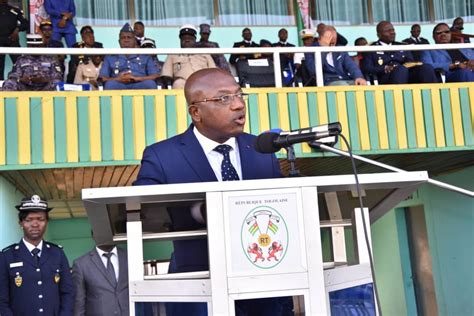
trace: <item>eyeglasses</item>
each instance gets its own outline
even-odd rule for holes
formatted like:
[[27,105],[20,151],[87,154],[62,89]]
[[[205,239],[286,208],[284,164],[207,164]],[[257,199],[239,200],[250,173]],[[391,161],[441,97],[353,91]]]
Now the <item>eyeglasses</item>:
[[225,95],[217,97],[211,98],[205,98],[204,100],[200,101],[193,102],[192,104],[197,104],[201,103],[210,102],[210,101],[219,103],[221,105],[226,106],[232,103],[233,102],[235,97],[239,98],[240,100],[245,102],[248,98],[248,94],[241,92],[237,92],[239,93]]
[[447,34],[448,34],[452,31],[448,30],[444,30],[446,31],[439,31],[435,32],[436,35]]

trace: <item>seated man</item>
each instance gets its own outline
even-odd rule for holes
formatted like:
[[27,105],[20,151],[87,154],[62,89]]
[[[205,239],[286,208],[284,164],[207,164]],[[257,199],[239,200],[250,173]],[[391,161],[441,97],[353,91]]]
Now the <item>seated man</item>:
[[470,43],[470,41],[469,34],[463,34],[464,26],[463,28],[464,22],[464,21],[462,17],[458,17],[454,19],[452,26],[450,29],[452,33],[452,42],[455,43]]
[[[402,41],[404,43],[418,45],[426,44],[430,44],[428,40],[422,37],[420,37],[421,32],[421,28],[419,24],[413,24],[410,31],[411,35],[411,37],[407,38]],[[422,51],[413,51],[411,52],[416,61],[418,61],[421,59],[421,55]]]
[[[323,73],[324,85],[366,85],[367,83],[361,72],[347,52],[330,52],[326,53],[322,53]],[[318,41],[314,46],[336,46],[337,33],[334,27],[325,25],[321,30]],[[309,54],[311,58],[306,59],[309,60],[313,60],[312,65],[308,62],[308,72],[313,75],[315,75],[314,59],[314,54]]]
[[[151,57],[147,55],[113,55],[105,57],[99,76],[104,83],[104,90],[139,89],[156,89],[156,83],[154,80],[159,76],[158,71]],[[121,48],[136,48],[137,44],[133,30],[127,22],[121,30],[119,34],[119,43]]]
[[[381,51],[365,53],[361,63],[361,70],[368,75],[376,75],[380,84],[395,84],[418,83],[433,83],[438,82],[435,72],[431,65],[423,64],[415,61],[412,55],[409,51]],[[393,25],[387,21],[383,21],[377,24],[377,35],[379,39],[371,45],[376,45],[381,47],[395,45],[401,45],[403,44],[395,41],[396,34]]]
[[[242,33],[243,41],[239,42],[235,42],[233,45],[233,48],[259,47],[260,46],[256,43],[252,41],[252,33],[250,29],[250,28],[245,27],[242,31]],[[231,54],[230,58],[229,59],[230,64],[234,65],[240,60],[245,60],[249,59],[260,58],[260,54],[243,54],[239,55],[235,54]]]
[[[81,28],[80,33],[82,40],[79,42],[74,43],[73,48],[103,48],[103,43],[95,41],[94,31],[91,26],[87,25]],[[80,55],[71,55],[71,58],[69,62],[69,66],[67,78],[67,83],[73,83],[75,77],[75,73],[77,68],[79,64],[87,62],[90,56]]]
[[[343,36],[341,34],[337,33],[336,46],[346,46],[348,43],[347,39]],[[321,37],[323,29],[325,28],[326,24],[322,23],[320,23],[317,25],[316,32],[318,33],[318,37]],[[315,37],[315,43],[317,39]]]
[[[53,29],[52,24],[49,20],[45,20],[41,22],[39,27],[41,32],[42,40],[42,45],[43,47],[52,48],[63,48],[64,46],[62,42],[52,39],[52,35]],[[57,55],[56,57],[63,73],[65,72],[65,65],[64,63],[65,59],[65,55]]]
[[[466,48],[459,48],[461,49],[439,50],[432,50],[424,51],[421,57],[423,62],[430,65],[435,69],[443,71],[446,77],[446,82],[474,82],[474,53],[472,49]],[[448,25],[445,23],[438,23],[433,30],[433,38],[436,44],[447,44],[451,42],[451,32]]]
[[[286,86],[290,86],[293,80],[294,75],[295,71],[293,62],[293,58],[294,54],[292,53],[284,53],[280,55],[280,65],[282,73],[282,79]],[[288,37],[288,32],[285,28],[279,29],[278,35],[279,41],[271,45],[274,47],[295,47],[295,45],[290,43],[287,41]]]
[[[209,37],[211,33],[210,26],[211,25],[207,24],[203,23],[204,24],[200,24],[200,41],[196,42],[196,47],[209,48],[219,48],[219,44],[216,42],[209,41]],[[215,54],[211,55],[217,67],[227,71],[230,72],[230,68],[228,63],[223,54]]]
[[140,21],[136,21],[134,24],[133,28],[138,48],[139,46],[140,48],[144,41],[151,41],[155,42],[153,39],[145,37],[145,27],[144,23]]
[[[162,77],[168,77],[172,79],[173,83],[172,88],[177,89],[184,88],[185,82],[191,74],[201,69],[210,68],[215,68],[216,66],[212,57],[208,54],[193,55],[185,54],[180,54],[178,55],[169,55],[165,61],[161,74]],[[197,31],[193,25],[187,24],[181,27],[179,33],[181,48],[195,48]]]
[[[57,56],[49,55],[22,55],[17,60],[14,65],[12,70],[9,74],[8,78],[3,85],[3,91],[54,91],[57,83],[63,81],[63,74],[57,59]],[[38,35],[34,34],[27,34],[27,47],[42,47],[42,41],[38,41]]]
[[[308,54],[302,53],[295,53],[293,59],[294,64],[296,69],[295,77],[296,81],[301,83],[305,86],[315,86],[315,78],[310,75],[307,70],[307,65],[305,59]],[[301,39],[305,47],[309,47],[313,46],[315,32],[311,29],[302,29],[299,33]],[[314,56],[313,58],[313,62],[312,66],[314,67]],[[313,74],[315,71],[313,68]]]

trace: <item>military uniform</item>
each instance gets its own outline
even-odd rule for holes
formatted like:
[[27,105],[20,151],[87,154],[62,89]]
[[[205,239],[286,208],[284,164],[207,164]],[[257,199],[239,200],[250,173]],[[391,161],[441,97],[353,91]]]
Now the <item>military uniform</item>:
[[185,83],[187,79],[193,73],[201,69],[210,68],[215,68],[216,66],[211,56],[207,54],[197,55],[179,54],[181,55],[169,55],[165,61],[162,69],[161,76],[173,78],[173,88],[177,89],[184,88]]
[[[413,65],[408,66],[409,63],[413,63],[415,61],[410,51],[381,51],[365,53],[360,65],[363,72],[367,75],[376,75],[380,84],[394,84],[417,83],[434,83],[439,82],[432,66],[427,64],[425,64],[414,66]],[[390,73],[385,73],[385,66],[396,66]],[[371,44],[377,46],[383,46],[382,42],[378,41]],[[404,45],[403,43],[393,42],[392,45]]]
[[[71,55],[70,58],[68,71],[67,80],[68,83],[73,83],[75,78],[75,74],[77,69],[79,65],[86,62],[90,60],[90,56],[82,55]],[[80,42],[74,43],[73,48],[88,48],[85,43],[82,41]],[[103,44],[100,42],[94,42],[92,48],[103,48]]]
[[[19,57],[13,68],[12,72],[9,74],[9,78],[4,82],[3,89],[5,91],[50,91],[55,90],[56,84],[63,80],[63,76],[60,65],[58,63],[56,56],[46,55],[24,55]],[[50,79],[45,83],[32,83],[27,84],[19,81],[24,77],[40,77]]]
[[43,241],[38,264],[23,240],[6,248],[0,254],[0,315],[5,316],[13,315],[17,316],[46,315],[73,315],[74,297],[74,287],[67,258],[59,245]]
[[[158,69],[150,56],[146,55],[112,55],[105,57],[99,76],[102,77],[114,78],[118,77],[120,73],[127,72],[131,72],[132,75],[141,77],[156,74],[158,74]],[[131,89],[156,89],[156,82],[153,80],[148,80],[132,83],[123,83],[113,80],[105,81],[104,89],[108,90]]]
[[[96,81],[99,75],[100,69],[101,69],[102,63],[98,66],[97,66],[91,61],[87,63],[81,63],[78,67],[75,75],[74,84],[86,84],[91,82],[89,81]],[[96,90],[97,88],[95,86],[91,85],[92,90]]]
[[[17,27],[20,31],[24,31],[28,28],[28,23],[23,14],[23,11],[7,4],[0,4],[0,47],[19,47],[19,41],[11,41],[10,37]],[[0,80],[4,80],[4,72],[5,56],[4,54],[0,54]],[[18,57],[17,55],[9,55],[14,64]]]
[[[231,72],[230,69],[229,65],[223,54],[211,54],[212,57],[216,66],[220,68],[229,72]],[[207,48],[219,48],[219,47],[218,43],[210,41],[198,41],[200,42],[196,42],[196,47]]]

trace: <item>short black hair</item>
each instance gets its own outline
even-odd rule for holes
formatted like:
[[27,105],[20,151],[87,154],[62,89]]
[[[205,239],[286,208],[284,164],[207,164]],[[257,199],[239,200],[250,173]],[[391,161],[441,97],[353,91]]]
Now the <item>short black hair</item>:
[[420,24],[414,24],[411,26],[411,30],[412,30],[416,27],[419,27],[421,30],[421,28]]
[[80,30],[80,34],[82,35],[86,30],[88,30],[92,33],[94,34],[93,28],[89,25],[87,25],[83,26]]
[[49,221],[49,215],[47,211],[20,211],[18,214],[19,222],[20,222],[24,221],[27,216],[31,213],[35,213],[44,212],[46,216],[46,220]]
[[358,43],[364,40],[367,42],[367,39],[364,37],[360,37],[358,38],[354,41],[354,45],[357,46],[358,46]]
[[242,34],[243,33],[246,31],[250,31],[251,32],[250,28],[246,27],[242,30]]
[[136,25],[142,25],[140,26],[144,27],[144,23],[141,21],[137,21],[133,24]]

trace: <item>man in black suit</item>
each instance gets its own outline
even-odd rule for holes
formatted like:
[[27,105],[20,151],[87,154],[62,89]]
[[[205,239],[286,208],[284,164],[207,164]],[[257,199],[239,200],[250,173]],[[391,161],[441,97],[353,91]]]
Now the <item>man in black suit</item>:
[[[252,33],[250,29],[248,28],[243,28],[242,33],[243,41],[234,43],[233,48],[259,47],[260,46],[256,43],[252,41]],[[233,53],[230,57],[229,62],[234,65],[240,60],[244,60],[258,58],[262,55],[258,54],[244,54],[238,55]]]
[[[411,37],[407,38],[402,41],[403,43],[419,45],[422,44],[430,44],[428,40],[422,37],[420,37],[421,29],[420,25],[419,24],[415,24],[411,26],[410,34],[411,32]],[[412,51],[412,54],[415,60],[418,61],[421,59],[421,51]]]
[[[295,71],[293,62],[293,58],[294,54],[292,53],[284,53],[280,55],[280,60],[282,75],[285,85],[290,85],[292,79]],[[281,28],[278,33],[279,41],[271,45],[274,47],[295,47],[295,45],[290,43],[287,41],[288,37],[288,33],[286,29]]]
[[[438,82],[434,69],[431,65],[416,63],[412,55],[409,51],[379,51],[366,53],[361,61],[361,70],[368,75],[376,75],[380,84],[395,84],[418,83],[433,83]],[[393,25],[387,21],[382,21],[377,26],[377,35],[379,39],[371,45],[376,45],[381,47],[395,45],[404,45],[395,41],[396,34]]]

